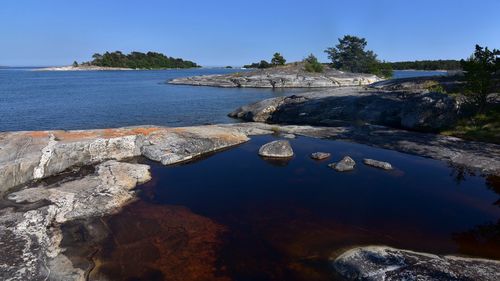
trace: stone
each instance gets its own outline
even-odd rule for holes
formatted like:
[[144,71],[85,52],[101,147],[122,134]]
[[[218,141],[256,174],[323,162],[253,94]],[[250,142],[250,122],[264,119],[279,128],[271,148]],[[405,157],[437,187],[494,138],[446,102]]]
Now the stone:
[[28,210],[16,210],[10,208],[0,209],[0,244],[3,250],[10,249],[0,257],[0,279],[5,280],[85,280],[85,271],[79,268],[74,267],[64,254],[64,250],[60,245],[62,240],[61,225],[70,221],[81,220],[109,215],[117,212],[126,204],[135,198],[132,189],[138,185],[151,179],[148,165],[124,163],[112,160],[105,162],[97,166],[94,173],[77,178],[46,185],[42,184],[34,187],[23,187],[19,191],[9,194],[7,199]]
[[331,68],[326,68],[323,73],[313,73],[305,71],[303,64],[297,63],[284,66],[229,74],[217,75],[209,75],[178,78],[173,79],[167,82],[171,84],[205,86],[222,87],[239,87],[262,88],[317,88],[367,85],[382,80],[376,76],[370,74],[352,73],[339,71]]
[[337,171],[341,172],[354,170],[354,168],[356,164],[354,160],[350,157],[349,156],[345,156],[338,162],[329,164],[329,166]]
[[294,154],[293,150],[289,142],[285,140],[276,140],[278,141],[273,141],[269,143],[267,143],[261,146],[259,150],[259,155],[264,157],[279,158],[288,158],[293,156]]
[[295,139],[297,137],[293,134],[289,134],[286,133],[281,135],[283,138],[291,139]]
[[403,280],[420,280],[424,281],[439,280],[477,280],[494,281],[500,279],[500,262],[492,260],[468,258],[452,256],[444,256],[410,251],[383,246],[368,246],[359,248],[352,249],[344,253],[335,259],[333,263],[334,269],[342,276],[348,280],[390,281]]
[[58,174],[71,168],[97,164],[109,160],[123,160],[142,155],[152,160],[161,162],[166,165],[174,164],[194,158],[203,154],[225,148],[245,142],[249,140],[246,134],[237,130],[218,126],[200,126],[198,127],[172,128],[156,127],[138,127],[92,130],[17,132],[8,132],[0,133],[0,195],[13,187],[21,185],[33,180],[38,180]]
[[264,100],[238,108],[229,114],[230,117],[241,119],[245,121],[264,122],[275,124],[286,124],[324,126],[343,126],[354,123],[367,123],[424,132],[435,132],[452,127],[458,119],[462,102],[452,96],[446,94],[426,91],[408,94],[394,91],[385,91],[374,88],[350,87],[324,89],[312,92],[307,92],[286,97],[279,97]]
[[198,127],[191,127],[160,130],[147,136],[145,141],[141,148],[141,154],[149,159],[160,162],[165,165],[169,165],[178,163],[189,160],[207,153],[212,152],[246,142],[250,139],[244,134],[237,131],[226,128],[222,128],[217,126],[202,126]]
[[370,166],[386,170],[392,170],[393,168],[391,164],[390,163],[376,160],[370,159],[365,158],[364,160],[363,158],[363,163]]
[[328,158],[332,155],[330,153],[322,152],[314,152],[316,153],[312,153],[310,157],[315,160],[323,160]]

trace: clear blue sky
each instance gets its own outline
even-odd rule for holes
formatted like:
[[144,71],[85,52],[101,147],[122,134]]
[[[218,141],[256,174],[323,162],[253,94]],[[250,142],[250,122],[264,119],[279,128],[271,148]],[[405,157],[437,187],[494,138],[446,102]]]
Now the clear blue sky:
[[458,59],[468,56],[476,43],[500,49],[500,0],[494,0],[372,0],[360,1],[322,0],[285,0],[273,1],[249,0],[243,1],[227,0],[135,0],[1,0],[0,5],[0,65],[64,65],[76,60],[80,61],[89,60],[93,53],[116,50],[129,51],[158,51],[168,55],[193,60],[205,66],[228,65],[240,65],[268,58],[276,51],[280,51],[289,61],[300,60],[312,52],[325,62],[324,48],[335,45],[338,37],[349,34],[365,37],[368,41],[368,47],[376,52],[380,59],[391,61],[426,59]]

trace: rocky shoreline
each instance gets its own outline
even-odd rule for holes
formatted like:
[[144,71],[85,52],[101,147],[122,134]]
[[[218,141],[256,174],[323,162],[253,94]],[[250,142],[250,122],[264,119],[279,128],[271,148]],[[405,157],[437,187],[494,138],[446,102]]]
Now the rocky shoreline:
[[[73,265],[62,239],[62,226],[81,221],[91,221],[117,212],[136,198],[134,187],[151,179],[148,165],[138,164],[132,159],[142,156],[169,166],[209,153],[234,146],[248,141],[252,135],[275,134],[291,134],[304,136],[352,141],[433,158],[480,171],[486,174],[500,174],[500,145],[467,142],[459,139],[392,129],[379,126],[341,127],[281,126],[259,123],[238,123],[178,128],[155,127],[151,126],[96,130],[9,132],[0,133],[0,191],[3,195],[0,222],[0,241],[7,253],[0,260],[0,278],[15,280],[85,280],[91,269],[88,261]],[[72,171],[78,171],[76,176],[67,176]],[[491,263],[491,268],[496,269],[498,265]]]
[[460,101],[445,94],[426,91],[415,93],[411,93],[372,88],[354,87],[348,87],[323,90],[284,97],[271,98],[251,104],[240,107],[229,114],[230,117],[241,119],[245,121],[264,122],[278,124],[288,124],[326,126],[340,126],[354,122],[368,123],[418,131],[431,132],[436,131],[453,126],[456,122],[460,115]]
[[169,81],[170,84],[201,86],[207,86],[229,88],[324,88],[368,85],[381,80],[379,77],[369,74],[349,73],[327,68],[323,73],[315,73],[307,72],[302,69],[302,65],[298,65],[290,65],[260,70],[256,70],[220,75],[211,75],[177,78]]

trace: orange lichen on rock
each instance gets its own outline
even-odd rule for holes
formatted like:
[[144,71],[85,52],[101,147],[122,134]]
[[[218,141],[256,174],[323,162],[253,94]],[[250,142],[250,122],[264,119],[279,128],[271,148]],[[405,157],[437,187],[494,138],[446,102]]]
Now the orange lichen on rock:
[[44,138],[49,136],[49,132],[47,131],[26,131],[28,132],[24,132],[24,135],[29,137],[36,138]]

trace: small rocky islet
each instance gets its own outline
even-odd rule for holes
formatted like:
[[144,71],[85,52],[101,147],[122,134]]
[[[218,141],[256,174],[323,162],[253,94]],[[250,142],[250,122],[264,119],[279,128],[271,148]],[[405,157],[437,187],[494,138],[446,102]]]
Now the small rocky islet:
[[[484,174],[500,175],[500,145],[468,141],[457,138],[427,133],[451,125],[460,115],[460,99],[422,89],[421,82],[403,81],[378,82],[377,78],[338,73],[338,80],[322,75],[302,77],[298,74],[282,73],[272,74],[261,71],[241,77],[225,76],[177,79],[170,83],[227,87],[329,87],[320,91],[262,101],[235,110],[230,116],[253,122],[177,128],[149,126],[94,130],[10,132],[0,133],[0,192],[3,196],[0,220],[0,243],[8,250],[0,261],[0,278],[16,280],[86,280],[95,265],[88,261],[75,265],[64,248],[62,225],[77,223],[117,213],[125,206],[136,200],[134,187],[151,180],[149,165],[134,162],[135,157],[142,157],[168,165],[174,165],[246,142],[254,135],[268,135],[280,133],[284,139],[265,144],[256,152],[263,157],[278,158],[293,158],[292,136],[299,136],[350,141],[436,159],[479,171]],[[398,280],[403,279],[436,280],[499,280],[500,265],[497,261],[433,255],[386,247],[368,246],[349,250],[332,260],[332,269],[348,280]],[[311,158],[321,160],[332,156],[343,159],[328,165],[338,171],[356,170],[356,160],[340,151],[324,152],[311,152]],[[360,159],[366,165],[385,170],[393,169],[391,164],[380,159]],[[97,244],[106,234],[94,235]]]

